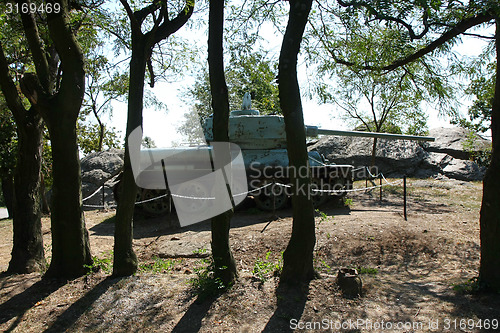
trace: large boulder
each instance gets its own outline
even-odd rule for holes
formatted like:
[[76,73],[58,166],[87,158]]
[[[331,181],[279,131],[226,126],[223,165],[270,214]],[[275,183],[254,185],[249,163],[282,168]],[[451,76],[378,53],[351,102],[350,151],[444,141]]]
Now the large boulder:
[[475,152],[484,150],[491,146],[491,142],[478,135],[473,134],[471,137],[470,131],[459,127],[447,128],[441,128],[430,129],[429,136],[434,137],[436,141],[428,143],[426,150],[430,152],[443,153],[447,154],[455,158],[465,160],[469,159],[471,150]]
[[[123,150],[112,149],[107,151],[92,153],[86,156],[81,160],[82,182],[82,196],[84,200],[83,204],[88,208],[98,208],[93,206],[109,205],[114,203],[112,188],[116,182],[116,179],[123,167],[124,161],[124,154]],[[100,189],[104,184],[104,192]],[[100,190],[96,192],[99,188]]]
[[[329,136],[324,136],[317,142],[309,147],[309,151],[317,151],[325,156],[329,162],[337,164],[350,164],[355,166],[370,165],[373,143],[373,139],[369,138]],[[399,172],[403,169],[407,170],[413,173],[418,166],[426,156],[426,152],[417,142],[404,140],[393,140],[377,139],[377,146],[375,163],[381,172],[386,174]]]
[[[431,143],[402,140],[378,140],[375,164],[383,174],[393,176],[399,176],[403,175],[419,177],[426,177],[444,175],[450,178],[469,181],[483,179],[485,168],[469,160],[471,151],[482,151],[491,147],[491,142],[477,135],[471,136],[468,131],[460,128],[438,128],[430,130],[429,136],[435,137],[436,141]],[[309,146],[309,150],[317,151],[325,156],[330,163],[341,164],[349,164],[357,167],[371,165],[371,158],[373,139],[369,138],[329,136],[325,136]]]
[[486,168],[477,164],[472,161],[468,160],[452,159],[443,169],[443,174],[448,177],[455,179],[469,181],[475,181],[483,179]]

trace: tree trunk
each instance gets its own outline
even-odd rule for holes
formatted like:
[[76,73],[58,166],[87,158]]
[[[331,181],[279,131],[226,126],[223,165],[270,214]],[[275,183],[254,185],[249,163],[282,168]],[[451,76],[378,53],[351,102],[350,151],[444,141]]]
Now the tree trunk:
[[496,82],[494,99],[492,107],[491,121],[492,143],[492,151],[491,162],[486,172],[483,182],[483,196],[480,214],[480,231],[481,249],[480,274],[480,281],[483,287],[488,289],[492,289],[500,292],[500,205],[500,131],[500,27],[500,19],[496,18],[496,47],[497,57]]
[[[224,12],[224,0],[218,0],[216,1],[210,1],[209,24],[208,53],[209,72],[213,112],[213,136],[215,142],[229,142],[228,132],[229,120],[229,110],[228,91],[225,79],[223,57],[223,34]],[[237,276],[236,264],[229,243],[229,238],[230,222],[233,215],[233,210],[230,210],[212,218],[211,223],[212,242],[211,243],[216,276],[221,279],[226,286],[230,285]],[[226,161],[230,161],[229,150],[220,152],[226,156],[216,156],[216,158]],[[222,166],[227,164],[223,161]]]
[[99,124],[100,128],[99,137],[98,147],[98,151],[101,152],[103,148],[103,143],[105,131],[105,126],[101,123]]
[[132,39],[132,55],[130,65],[130,80],[128,104],[127,127],[125,141],[125,151],[123,173],[116,216],[114,242],[114,254],[113,275],[118,276],[127,276],[136,273],[138,263],[136,255],[133,249],[133,218],[137,189],[130,160],[130,155],[128,141],[128,137],[135,128],[142,126],[142,118],[144,86],[145,72],[147,59],[145,38],[133,32]]
[[1,181],[2,193],[4,200],[8,213],[8,217],[12,219],[13,213],[13,192],[14,186],[13,179],[13,175],[9,173],[3,177]]
[[[174,18],[170,20],[166,2],[157,2],[155,4],[133,12],[126,0],[120,0],[125,9],[130,20],[131,26],[132,53],[130,65],[130,71],[127,127],[126,131],[124,164],[123,173],[115,224],[115,234],[113,276],[127,276],[135,273],[137,269],[137,258],[133,250],[132,242],[133,238],[133,215],[137,190],[130,159],[128,140],[129,135],[137,128],[142,126],[143,99],[146,64],[151,55],[153,47],[158,43],[174,33],[183,26],[192,14],[194,7],[194,1],[186,1],[186,7]],[[156,22],[149,32],[143,33],[140,27],[148,15],[152,15]],[[166,16],[160,19],[153,13],[160,9],[160,14]]]
[[43,239],[41,229],[40,198],[41,157],[43,124],[40,116],[33,107],[29,111],[24,108],[16,86],[10,77],[8,65],[0,42],[0,83],[6,102],[16,121],[18,138],[17,164],[14,171],[13,212],[13,244],[12,257],[7,271],[14,273],[26,273],[41,269],[44,262]]
[[[293,220],[292,235],[284,255],[284,264],[280,282],[287,283],[296,283],[311,280],[315,275],[313,264],[313,252],[315,244],[315,226],[313,205],[309,193],[311,180],[310,176],[302,107],[299,87],[297,79],[297,59],[304,30],[312,4],[312,0],[291,0],[289,18],[280,53],[279,66],[279,88],[280,104],[284,117],[289,160],[291,169],[297,172],[291,172],[292,190]],[[304,170],[308,170],[305,174]]]
[[17,124],[18,140],[18,152],[17,163],[14,176],[13,225],[13,243],[12,256],[7,270],[11,273],[29,273],[40,270],[44,264],[44,255],[43,240],[41,228],[41,208],[40,185],[43,124],[39,115],[32,110],[26,113],[26,122]]
[[40,173],[41,190],[41,194],[42,210],[42,214],[49,215],[50,215],[50,205],[47,198],[46,191],[45,183],[44,179],[43,172]]
[[[47,275],[52,276],[77,277],[86,273],[85,265],[92,265],[92,260],[90,249],[88,232],[86,228],[82,206],[81,185],[81,174],[76,129],[76,119],[74,110],[67,110],[71,107],[67,104],[66,107],[58,110],[56,106],[49,110],[45,110],[44,114],[48,116],[46,120],[49,130],[52,147],[53,169],[53,180],[51,208],[52,254],[52,260]],[[61,98],[61,105],[66,100]]]

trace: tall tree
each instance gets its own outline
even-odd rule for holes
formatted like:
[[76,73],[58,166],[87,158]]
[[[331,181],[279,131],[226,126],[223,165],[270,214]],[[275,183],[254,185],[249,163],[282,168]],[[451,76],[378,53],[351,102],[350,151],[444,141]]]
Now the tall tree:
[[[210,83],[210,87],[212,99],[213,117],[213,137],[215,142],[227,142],[229,146],[229,137],[228,133],[229,125],[229,104],[228,91],[225,79],[223,54],[224,10],[224,0],[210,0],[209,17],[208,58]],[[233,216],[233,210],[229,210],[212,218],[211,223],[212,243],[211,241],[213,259],[215,268],[215,276],[220,279],[226,287],[231,284],[237,275],[236,264],[229,243],[229,234],[231,217]],[[222,165],[227,165],[223,161],[230,161],[229,149],[221,152],[224,156],[214,156],[222,161]]]
[[13,244],[12,255],[8,271],[14,273],[28,273],[39,270],[43,267],[44,261],[43,239],[41,229],[41,214],[40,185],[43,123],[40,115],[32,103],[31,108],[26,108],[16,86],[9,73],[9,62],[6,58],[2,42],[0,42],[0,83],[6,103],[15,119],[18,139],[17,148],[17,161],[14,173],[13,222]]
[[280,282],[287,283],[294,283],[311,280],[315,275],[313,264],[313,252],[315,244],[315,226],[313,205],[309,193],[311,181],[311,176],[309,170],[305,131],[301,98],[297,77],[297,60],[304,31],[312,4],[312,0],[290,0],[289,18],[281,48],[279,60],[279,91],[280,103],[284,118],[289,160],[290,166],[296,171],[291,173],[293,217],[293,225],[291,238],[283,256],[284,262]]
[[[113,275],[124,276],[133,274],[137,269],[137,259],[132,246],[132,228],[134,208],[137,190],[130,160],[130,153],[128,143],[128,137],[135,129],[142,126],[142,116],[144,97],[144,86],[146,67],[150,70],[151,84],[154,84],[154,73],[152,73],[151,57],[154,46],[174,33],[184,25],[190,17],[194,8],[194,0],[186,0],[177,15],[173,19],[166,0],[155,1],[143,8],[133,11],[127,0],[120,0],[130,21],[131,33],[131,55],[129,81],[128,104],[123,176],[116,216],[115,231]],[[143,29],[150,28],[147,32],[143,33]]]
[[[497,57],[495,94],[493,99],[491,115],[492,147],[492,161],[488,169],[483,182],[483,198],[480,216],[481,257],[480,270],[480,279],[482,287],[500,290],[500,247],[498,243],[500,236],[500,207],[497,203],[500,199],[500,190],[498,186],[500,171],[500,151],[499,123],[500,109],[498,71],[499,32],[498,25],[500,14],[500,6],[498,2],[493,0],[488,0],[480,2],[458,3],[454,1],[411,1],[403,4],[386,1],[375,3],[355,0],[348,2],[337,0],[338,4],[346,9],[346,16],[355,16],[356,10],[367,11],[370,19],[366,23],[379,22],[385,23],[389,28],[399,29],[406,32],[403,39],[399,40],[403,47],[395,48],[401,51],[388,58],[382,57],[386,63],[380,63],[377,58],[367,59],[349,59],[334,53],[332,57],[337,63],[348,66],[356,66],[364,69],[390,71],[406,65],[440,49],[449,52],[448,43],[471,28],[492,21],[496,22],[497,28],[495,37]],[[411,41],[422,40],[426,41],[422,47],[414,47]],[[412,25],[416,22],[420,22],[420,32]],[[437,36],[427,37],[434,32]]]
[[480,234],[481,244],[480,281],[485,288],[491,288],[500,293],[500,244],[497,239],[500,239],[500,208],[498,204],[500,201],[500,168],[500,8],[498,8],[495,14],[496,30],[496,75],[495,90],[491,111],[492,156],[490,164],[483,180],[483,196],[480,214]]
[[[37,112],[41,114],[47,126],[51,140],[53,177],[51,218],[52,242],[52,259],[47,274],[51,275],[72,277],[84,274],[86,270],[85,266],[92,263],[89,241],[82,208],[80,165],[76,131],[76,125],[85,90],[84,56],[69,18],[71,5],[68,0],[47,1],[47,4],[60,9],[47,12],[47,25],[51,42],[54,48],[53,56],[48,56],[41,41],[38,27],[33,13],[21,13],[24,30],[35,66],[36,73],[27,73],[21,83],[21,89]],[[21,7],[31,5],[28,0],[19,1]]]
[[[113,128],[107,130],[106,125],[102,119],[103,114],[111,115],[112,111],[111,106],[111,101],[116,100],[121,100],[121,97],[126,96],[128,84],[128,76],[124,73],[113,70],[112,65],[105,55],[101,52],[102,42],[98,44],[90,46],[86,67],[87,71],[86,75],[87,87],[82,110],[79,121],[79,134],[86,138],[87,148],[92,141],[92,151],[102,151],[103,147],[113,148],[116,146],[113,141],[113,137],[116,137]],[[91,113],[97,123],[96,126],[85,121]],[[84,135],[94,133],[92,136]],[[84,154],[90,152],[84,150]]]
[[[337,75],[338,83],[333,91],[323,95],[325,101],[334,101],[345,113],[344,119],[354,123],[357,129],[361,129],[372,132],[402,133],[402,129],[416,135],[425,134],[426,128],[425,114],[419,106],[424,99],[420,86],[414,87],[415,81],[405,70],[400,71],[396,70],[386,74],[374,71],[358,71],[354,69],[344,68]],[[373,138],[371,165],[375,164],[377,144],[377,138]]]

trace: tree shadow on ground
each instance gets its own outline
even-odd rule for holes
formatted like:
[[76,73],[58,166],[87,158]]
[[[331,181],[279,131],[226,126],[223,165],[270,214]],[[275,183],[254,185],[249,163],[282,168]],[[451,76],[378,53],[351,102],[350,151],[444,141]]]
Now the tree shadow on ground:
[[[15,295],[0,305],[0,324],[6,323],[13,318],[17,318],[16,319],[5,332],[11,332],[19,325],[25,313],[39,302],[54,292],[67,283],[67,280],[48,278],[42,277],[41,279],[20,293]],[[9,274],[3,273],[1,278],[9,278]]]
[[198,332],[201,328],[203,319],[205,318],[209,310],[214,303],[220,295],[211,297],[202,300],[199,295],[197,298],[189,307],[181,319],[177,322],[176,326],[172,329],[171,333]]
[[[155,217],[146,215],[139,211],[134,214],[134,239],[139,239],[160,236],[166,236],[191,231],[199,232],[211,230],[210,220],[205,221],[184,227],[179,227],[179,221],[175,212],[168,215],[157,216]],[[245,227],[256,224],[275,221],[280,219],[292,217],[292,211],[291,207],[274,212],[262,211],[255,207],[255,204],[250,204],[237,210],[231,221],[231,229],[236,229]],[[98,224],[92,226],[89,230],[100,236],[114,236],[114,215]],[[350,214],[350,208],[333,201],[320,206],[318,209],[328,215],[333,215],[337,216]]]
[[263,332],[291,332],[293,331],[289,322],[293,319],[300,320],[305,308],[309,291],[309,283],[295,286],[291,286],[280,284],[279,285],[276,291],[277,303],[277,307],[276,309],[263,330]]
[[75,302],[60,315],[57,318],[51,325],[51,326],[44,331],[46,333],[52,332],[54,333],[66,331],[78,320],[83,313],[89,309],[91,305],[113,285],[124,278],[117,278],[107,277]]
[[[373,207],[373,211],[383,212],[382,208],[387,208],[386,212],[402,212],[404,208],[403,197],[392,194],[384,194],[381,201],[378,194],[370,195],[360,193],[353,197],[353,199],[362,202],[362,208],[352,209],[355,211],[369,211]],[[453,209],[448,205],[442,203],[438,203],[426,198],[421,198],[407,197],[407,206],[409,210],[414,213],[423,213],[440,214],[453,212]]]

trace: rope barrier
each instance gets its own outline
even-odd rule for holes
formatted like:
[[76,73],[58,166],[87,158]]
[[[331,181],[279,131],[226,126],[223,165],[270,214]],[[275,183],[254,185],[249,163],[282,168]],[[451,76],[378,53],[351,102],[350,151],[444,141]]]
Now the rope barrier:
[[[393,182],[389,182],[382,173],[379,174],[386,183],[386,184],[372,186],[368,187],[352,189],[332,190],[316,189],[312,189],[313,192],[328,193],[341,193],[363,191],[382,187],[387,186],[397,185],[403,182],[403,180]],[[283,187],[290,188],[293,186],[285,184],[276,182],[272,182],[264,185],[260,187],[247,192],[243,192],[232,195],[234,197],[245,195],[261,190],[269,186],[273,185],[277,185]],[[215,200],[215,197],[197,197],[185,196],[177,194],[170,194],[172,196],[185,199],[202,200]],[[165,193],[165,194],[152,198],[136,202],[135,205],[138,205],[157,200],[168,196],[169,193]],[[117,205],[90,205],[84,204],[83,207],[92,208],[115,208]],[[100,191],[104,185],[99,187],[96,191],[86,198],[82,200],[82,202],[92,197]],[[373,175],[370,173],[371,177]]]
[[105,186],[103,185],[102,185],[89,196],[82,200],[82,202],[83,202],[91,198],[96,195],[96,194],[100,192],[100,190]]

